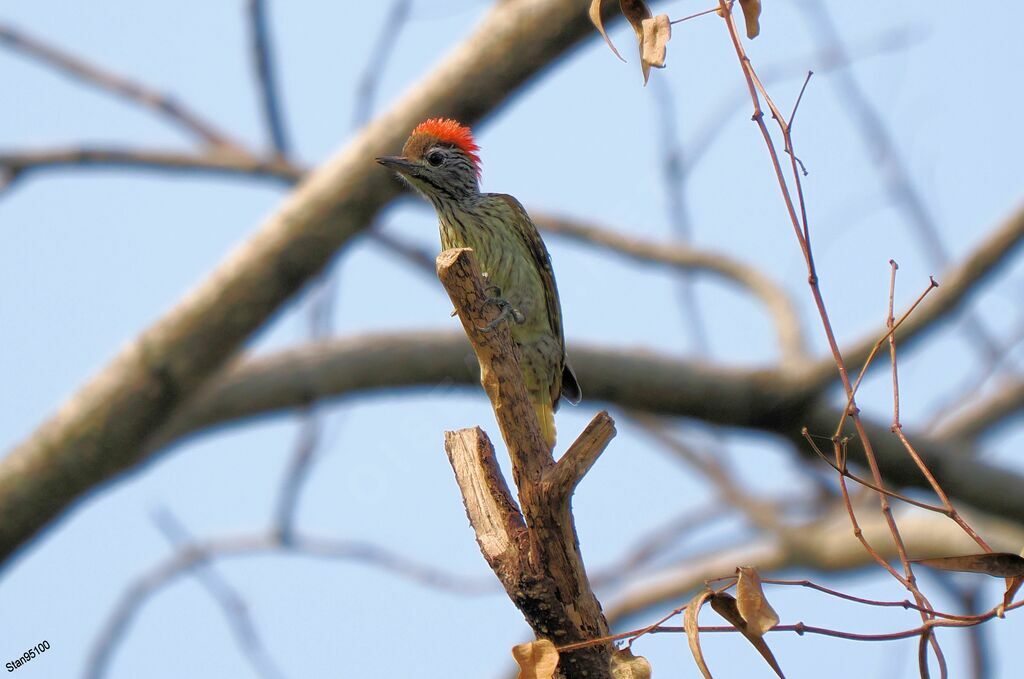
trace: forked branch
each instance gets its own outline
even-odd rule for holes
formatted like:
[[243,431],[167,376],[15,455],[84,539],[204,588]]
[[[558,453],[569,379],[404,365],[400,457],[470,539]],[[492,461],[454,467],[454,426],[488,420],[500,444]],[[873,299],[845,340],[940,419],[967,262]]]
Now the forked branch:
[[[512,475],[518,490],[518,509],[496,464],[490,440],[479,427],[446,433],[445,444],[472,525],[485,558],[537,636],[562,646],[608,636],[608,626],[585,572],[570,506],[571,493],[615,434],[614,423],[606,412],[599,413],[557,464],[544,440],[520,373],[518,352],[505,323],[489,331],[480,330],[494,320],[498,311],[488,304],[480,272],[470,249],[445,250],[437,259],[437,272],[452,301],[480,364],[481,382],[491,402],[512,461]],[[611,645],[605,642],[561,654],[557,676],[565,678],[586,677],[592,679],[609,678]]]

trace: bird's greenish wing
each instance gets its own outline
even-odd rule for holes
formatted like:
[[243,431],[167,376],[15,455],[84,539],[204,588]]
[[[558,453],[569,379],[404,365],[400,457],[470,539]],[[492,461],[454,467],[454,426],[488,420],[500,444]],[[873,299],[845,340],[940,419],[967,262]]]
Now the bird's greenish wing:
[[554,336],[558,338],[564,355],[565,344],[561,316],[560,303],[549,253],[539,233],[522,204],[515,197],[504,194],[493,194],[498,198],[504,201],[513,213],[516,226],[516,232],[530,253],[541,277],[545,290],[546,305],[551,329]]

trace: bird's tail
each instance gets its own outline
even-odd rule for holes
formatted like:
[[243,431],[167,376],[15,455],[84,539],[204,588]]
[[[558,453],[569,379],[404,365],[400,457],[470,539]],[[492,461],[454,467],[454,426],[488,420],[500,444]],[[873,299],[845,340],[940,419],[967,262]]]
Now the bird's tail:
[[549,448],[553,449],[556,441],[556,429],[554,419],[554,411],[549,394],[546,392],[539,397],[532,399],[539,424],[541,433]]

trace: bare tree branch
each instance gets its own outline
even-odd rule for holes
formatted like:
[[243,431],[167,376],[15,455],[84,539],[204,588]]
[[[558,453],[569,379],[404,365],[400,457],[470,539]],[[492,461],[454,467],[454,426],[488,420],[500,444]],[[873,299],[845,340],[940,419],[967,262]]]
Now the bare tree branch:
[[[263,677],[283,677],[277,663],[269,654],[249,613],[248,607],[241,595],[209,564],[204,563],[191,571],[197,580],[220,607],[241,650],[257,674]],[[167,508],[162,508],[155,514],[154,519],[159,529],[174,547],[193,542],[179,520]]]
[[719,503],[713,503],[697,509],[688,509],[638,538],[636,542],[622,557],[593,569],[591,580],[596,588],[603,588],[621,583],[667,551],[676,547],[688,536],[696,532],[697,528],[706,528],[714,522],[731,516],[729,508]]
[[111,93],[150,110],[187,131],[212,146],[230,148],[241,148],[230,137],[202,117],[168,95],[92,64],[6,25],[0,24],[0,43],[72,78]]
[[[658,140],[657,146],[661,153],[660,163],[662,184],[666,197],[667,218],[676,240],[686,245],[691,245],[693,240],[692,218],[687,201],[686,186],[690,174],[687,167],[688,160],[684,154],[677,125],[678,114],[671,85],[667,81],[659,79],[653,89],[657,102],[654,107],[657,120]],[[689,272],[684,270],[679,278],[679,291],[683,313],[683,322],[688,326],[694,351],[698,355],[708,356],[710,345],[705,320],[700,312],[699,300]]]
[[[207,385],[151,438],[149,453],[198,430],[273,411],[292,409],[311,400],[344,397],[367,391],[430,388],[442,383],[464,386],[479,384],[479,371],[467,341],[455,332],[420,332],[371,334],[316,343],[262,357],[239,360]],[[621,350],[572,343],[569,348],[575,370],[588,386],[588,397],[649,412],[688,416],[730,426],[768,426],[781,420],[795,421],[807,404],[807,395],[777,371],[718,368],[645,351]]]
[[101,628],[87,660],[86,677],[97,679],[105,675],[117,647],[124,639],[133,621],[150,597],[179,578],[213,561],[272,554],[317,559],[360,562],[427,587],[462,595],[492,594],[498,591],[490,576],[485,580],[463,577],[413,561],[386,549],[370,543],[296,535],[290,544],[283,544],[275,533],[259,533],[185,544],[173,555],[134,581],[125,591],[115,609]]
[[264,120],[270,139],[274,154],[278,159],[290,156],[290,146],[282,111],[281,98],[277,83],[266,3],[266,0],[248,0],[249,29],[254,64],[256,68],[258,87]]
[[[441,383],[464,387],[478,384],[479,373],[464,338],[454,333],[420,332],[373,335],[327,341],[263,357],[238,361],[211,382],[152,438],[147,455],[192,433],[215,426],[276,411],[293,409],[311,399],[352,397],[370,391],[428,388]],[[817,460],[803,438],[802,426],[812,433],[832,435],[843,413],[817,393],[804,390],[813,386],[778,371],[717,368],[644,351],[620,350],[577,344],[569,346],[577,375],[587,386],[587,398],[649,413],[680,416],[725,426],[755,429],[780,435],[792,442],[802,454]],[[989,513],[1024,522],[1024,495],[1018,492],[1024,478],[1009,470],[963,454],[957,445],[910,432],[925,461],[949,495]],[[929,488],[887,423],[862,418],[873,443],[883,477],[896,486]]]
[[412,0],[392,0],[390,8],[383,22],[375,43],[370,52],[356,89],[355,102],[352,113],[352,127],[357,128],[363,125],[371,118],[373,107],[383,70],[392,55],[400,33],[408,21]]
[[68,147],[57,148],[0,153],[0,171],[5,173],[5,186],[29,174],[47,169],[74,168],[146,169],[161,172],[195,172],[222,175],[238,175],[276,180],[289,184],[296,182],[304,174],[300,169],[283,160],[258,158],[230,149],[215,149],[201,153],[196,153],[154,149],[143,150],[113,147]]

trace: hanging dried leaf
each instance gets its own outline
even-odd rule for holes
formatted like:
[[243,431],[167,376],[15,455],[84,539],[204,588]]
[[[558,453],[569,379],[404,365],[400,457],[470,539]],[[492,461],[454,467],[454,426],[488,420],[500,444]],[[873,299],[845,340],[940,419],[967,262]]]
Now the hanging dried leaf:
[[652,679],[652,668],[648,660],[642,656],[633,656],[631,648],[627,647],[616,651],[612,656],[610,666],[612,679]]
[[762,637],[762,632],[747,624],[740,612],[736,599],[728,593],[713,594],[710,602],[713,609],[743,634],[746,639],[752,644],[781,679],[785,679],[782,671],[769,647]]
[[992,576],[1011,578],[1024,576],[1024,558],[1015,553],[986,553],[954,557],[946,557],[929,559],[913,560],[913,563],[918,563],[936,569],[987,574]]
[[[644,0],[619,0],[620,10],[633,29],[638,43],[645,86],[647,83],[651,66],[664,69],[666,46],[671,36],[671,25],[668,15],[661,15],[655,18]],[[589,9],[589,17],[604,39],[607,45],[620,60],[625,61],[612,42],[604,27],[601,12],[602,0],[592,0]]]
[[512,654],[520,668],[518,679],[553,679],[559,658],[558,652],[552,641],[545,639],[541,639],[531,642],[517,645],[513,647]]
[[1004,594],[1002,606],[1004,609],[1010,605],[1013,601],[1014,597],[1024,583],[1024,577],[1018,576],[1017,577],[1007,578],[1006,583],[1007,585]]
[[666,46],[671,37],[671,25],[668,15],[663,14],[651,19],[643,19],[642,24],[642,37],[640,46],[642,69],[645,85],[647,84],[651,67],[665,68]]
[[738,574],[737,595],[737,602],[738,610],[749,630],[761,636],[779,623],[779,617],[768,602],[762,588],[760,575],[754,567],[740,567],[736,569]]
[[701,608],[707,599],[714,594],[708,589],[703,589],[694,596],[687,606],[684,615],[684,622],[689,646],[697,665],[705,679],[713,679],[704,659],[699,642],[699,629],[698,616]]
[[642,44],[643,36],[642,22],[646,19],[650,19],[653,15],[649,8],[644,0],[619,0],[620,10],[632,27],[637,37],[638,44]]
[[603,37],[606,43],[613,52],[621,61],[625,62],[625,59],[619,53],[610,39],[603,25],[601,10],[602,0],[592,0],[589,9],[589,16],[592,22]]
[[761,13],[761,0],[739,0],[740,5],[744,16],[746,28],[747,38],[752,39],[758,36],[760,31],[759,22],[759,17]]

